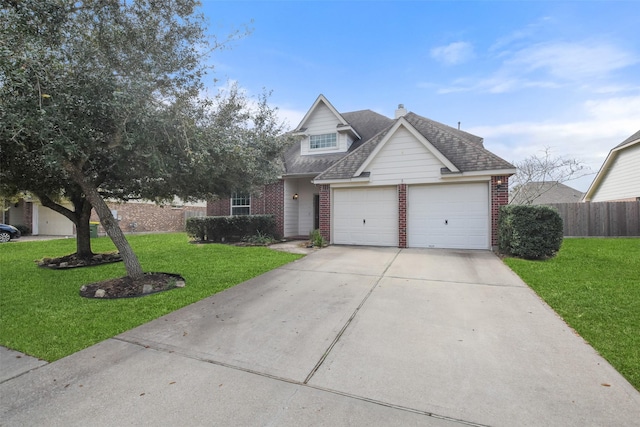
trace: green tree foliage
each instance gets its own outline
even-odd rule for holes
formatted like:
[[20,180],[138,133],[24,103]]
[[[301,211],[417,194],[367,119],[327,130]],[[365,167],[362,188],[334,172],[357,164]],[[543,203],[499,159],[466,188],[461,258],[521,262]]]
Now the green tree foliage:
[[267,94],[257,99],[250,99],[234,86],[212,99],[201,98],[207,53],[220,48],[240,34],[234,33],[221,42],[206,37],[204,19],[197,11],[198,2],[192,0],[12,0],[5,3],[0,13],[0,136],[2,161],[0,175],[3,194],[26,190],[53,204],[62,198],[74,200],[75,212],[86,212],[86,202],[95,209],[105,229],[122,255],[129,276],[139,277],[143,274],[140,265],[105,202],[104,198],[165,200],[177,195],[189,200],[251,188],[273,177],[284,141],[276,137],[284,131],[267,102]]

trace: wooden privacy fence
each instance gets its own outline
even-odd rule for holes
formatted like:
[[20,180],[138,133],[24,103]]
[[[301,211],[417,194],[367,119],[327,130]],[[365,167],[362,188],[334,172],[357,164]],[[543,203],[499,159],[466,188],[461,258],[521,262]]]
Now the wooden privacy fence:
[[557,209],[563,220],[565,237],[603,236],[607,237],[640,236],[640,201],[632,201],[628,202],[602,202],[547,204]]

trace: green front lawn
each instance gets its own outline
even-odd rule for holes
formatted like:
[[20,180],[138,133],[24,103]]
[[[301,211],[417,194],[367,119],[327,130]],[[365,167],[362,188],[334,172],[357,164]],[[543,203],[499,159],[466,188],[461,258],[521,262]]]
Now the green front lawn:
[[[0,245],[0,344],[48,361],[53,361],[190,304],[294,260],[302,256],[273,250],[263,247],[240,247],[212,244],[190,244],[185,234],[135,235],[128,238],[145,271],[176,273],[185,277],[186,287],[138,298],[107,300],[86,299],[78,296],[81,285],[126,275],[123,263],[66,270],[52,270],[38,267],[33,261],[45,257],[57,257],[75,252],[75,239],[26,242],[12,242]],[[115,247],[107,237],[93,239],[93,252],[115,251]]]
[[505,263],[511,268],[571,326],[623,375],[636,389],[640,390],[640,238],[624,238],[608,239],[594,238],[588,239],[572,238],[565,239],[557,257],[544,261],[529,261],[512,258],[505,259]]

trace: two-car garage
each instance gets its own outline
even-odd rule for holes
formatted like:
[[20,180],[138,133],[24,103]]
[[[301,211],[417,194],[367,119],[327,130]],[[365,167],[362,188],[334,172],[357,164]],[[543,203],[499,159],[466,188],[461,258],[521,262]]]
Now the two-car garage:
[[338,244],[385,246],[399,246],[400,215],[406,214],[407,247],[477,249],[488,249],[490,245],[490,209],[489,186],[487,182],[472,183],[425,185],[409,185],[407,189],[406,206],[399,206],[398,187],[336,188],[333,192],[333,243]]

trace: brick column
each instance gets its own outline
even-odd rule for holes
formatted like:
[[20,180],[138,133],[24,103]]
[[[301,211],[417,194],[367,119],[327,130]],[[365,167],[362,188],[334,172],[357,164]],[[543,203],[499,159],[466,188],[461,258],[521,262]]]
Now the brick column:
[[31,202],[23,201],[23,224],[29,227],[30,230],[33,231],[33,202]]
[[284,180],[280,179],[279,181],[271,184],[265,185],[264,190],[264,202],[263,214],[271,214],[275,216],[276,226],[277,231],[281,237],[284,236]]
[[[500,205],[501,206],[508,204],[508,176],[492,176],[491,179],[491,245],[493,249],[498,246],[498,222]],[[499,180],[501,184],[497,184]]]
[[398,184],[398,197],[399,219],[399,226],[398,230],[399,236],[399,248],[406,248],[407,246],[407,184]]
[[326,184],[321,184],[323,185],[319,185],[319,189],[320,207],[319,205],[320,215],[319,222],[320,228],[320,232],[323,238],[328,242],[330,242],[331,207],[330,204],[330,186]]

